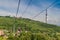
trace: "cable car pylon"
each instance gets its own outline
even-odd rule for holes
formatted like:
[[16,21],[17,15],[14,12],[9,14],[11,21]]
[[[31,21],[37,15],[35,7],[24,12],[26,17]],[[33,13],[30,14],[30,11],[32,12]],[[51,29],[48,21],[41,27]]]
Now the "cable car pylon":
[[46,10],[46,14],[45,14],[46,16],[45,20],[47,24],[47,8]]
[[16,30],[16,19],[18,14],[20,3],[21,0],[19,0],[17,9],[16,14],[14,18],[14,20],[13,31],[14,33]]

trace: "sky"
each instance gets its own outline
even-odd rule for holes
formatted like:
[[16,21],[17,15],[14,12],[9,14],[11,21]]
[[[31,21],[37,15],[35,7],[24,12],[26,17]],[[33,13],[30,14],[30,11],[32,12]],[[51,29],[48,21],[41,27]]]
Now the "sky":
[[[33,0],[31,1],[31,0],[22,0],[20,1],[19,12],[18,12],[18,15],[17,15],[18,17],[29,18],[32,19],[33,18],[33,20],[41,21],[41,22],[45,22],[45,14],[46,14],[46,11],[43,11],[44,12],[37,16],[37,17],[33,18],[36,15],[39,14],[42,10],[45,10],[46,8],[48,8],[47,10],[47,13],[48,13],[48,17],[47,17],[48,19],[47,20],[48,20],[48,23],[50,23],[50,24],[56,24],[56,25],[60,25],[60,0]],[[16,14],[18,3],[19,0],[0,0],[0,16],[15,16]],[[55,3],[50,8],[49,6],[51,5],[54,1]],[[55,1],[56,1],[56,2]],[[48,8],[49,7],[49,8]]]

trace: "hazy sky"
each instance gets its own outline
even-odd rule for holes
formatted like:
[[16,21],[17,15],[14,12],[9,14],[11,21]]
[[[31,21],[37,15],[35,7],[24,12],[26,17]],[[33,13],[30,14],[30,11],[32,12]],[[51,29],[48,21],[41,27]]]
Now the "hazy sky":
[[[19,13],[18,13],[18,16],[25,17],[25,18],[31,18],[42,11],[43,10],[50,6],[49,5],[51,5],[54,1],[56,1],[55,4],[52,5],[50,8],[47,9],[48,11],[47,12],[48,12],[48,23],[57,24],[57,25],[60,25],[60,0],[57,0],[57,1],[56,0],[32,0],[32,1],[31,0],[21,0],[20,7],[19,7]],[[14,16],[16,14],[16,10],[17,10],[18,2],[19,0],[0,0],[0,16],[7,16],[7,15]],[[46,11],[45,11],[36,17],[36,18],[34,18],[34,20],[38,20],[43,22],[45,22],[45,13],[46,13]],[[28,3],[31,1],[30,5],[28,6]],[[23,16],[22,16],[23,13]],[[28,6],[28,7],[27,6]]]

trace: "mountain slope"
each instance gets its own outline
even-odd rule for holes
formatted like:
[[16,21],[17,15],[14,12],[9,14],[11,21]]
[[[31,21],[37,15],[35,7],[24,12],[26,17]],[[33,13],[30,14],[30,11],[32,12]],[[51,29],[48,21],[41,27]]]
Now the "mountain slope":
[[22,31],[23,30],[24,31],[25,30],[33,32],[60,32],[60,27],[55,25],[43,23],[44,22],[35,21],[30,19],[24,18],[17,18],[16,17],[16,21],[14,20],[15,18],[13,17],[6,16],[4,17],[1,16],[0,19],[0,29],[6,29],[12,31],[15,24],[16,30],[20,27]]

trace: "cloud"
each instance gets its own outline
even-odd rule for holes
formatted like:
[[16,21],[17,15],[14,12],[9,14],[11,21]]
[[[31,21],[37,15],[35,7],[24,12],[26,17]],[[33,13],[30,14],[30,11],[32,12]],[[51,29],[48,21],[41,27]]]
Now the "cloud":
[[[34,0],[32,2],[29,6],[28,5],[28,2],[26,3],[27,0],[22,0],[20,6],[19,10],[18,17],[20,16],[21,17],[22,13],[24,12],[24,13],[24,15],[22,17],[26,18],[30,18],[30,19],[34,16],[39,13],[47,7],[53,2],[56,0],[50,1],[52,0],[47,1],[47,0],[42,1],[44,0],[36,0],[38,1]],[[15,16],[16,15],[17,5],[18,1],[16,0],[0,0],[0,16],[7,16],[5,15]],[[59,25],[60,24],[60,20],[59,15],[60,17],[59,12],[60,14],[60,9],[59,9],[55,7],[52,7],[48,9],[48,23],[56,24]],[[40,21],[45,22],[45,10],[42,14],[33,19],[33,20],[37,20]],[[26,9],[27,6],[29,7]],[[26,11],[25,13],[24,11],[26,10]]]
[[0,16],[15,16],[15,13],[11,13],[3,10],[0,10]]

